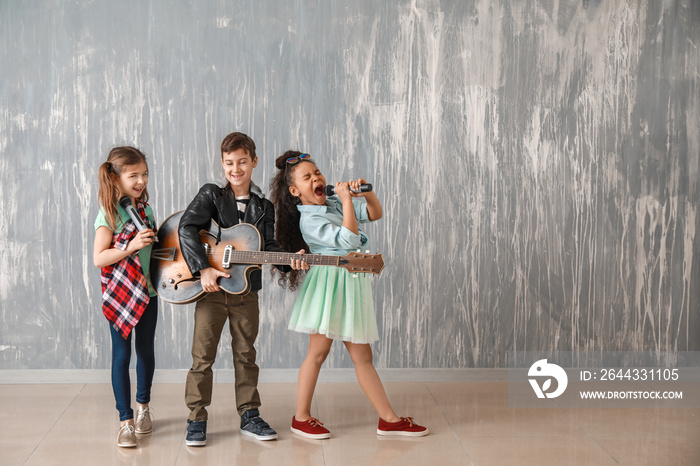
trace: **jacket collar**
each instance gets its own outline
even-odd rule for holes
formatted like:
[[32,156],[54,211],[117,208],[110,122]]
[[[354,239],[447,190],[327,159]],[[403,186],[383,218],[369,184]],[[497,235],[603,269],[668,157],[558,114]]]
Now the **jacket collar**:
[[253,194],[257,195],[261,199],[265,197],[265,196],[261,189],[255,183],[251,181],[250,192]]
[[[219,196],[214,199],[214,203],[219,213],[219,217],[223,224],[228,225],[235,225],[239,223],[237,206],[234,191],[229,188],[222,188]],[[250,199],[243,221],[244,223],[257,224],[264,214],[261,199],[265,197],[258,186],[251,182]]]

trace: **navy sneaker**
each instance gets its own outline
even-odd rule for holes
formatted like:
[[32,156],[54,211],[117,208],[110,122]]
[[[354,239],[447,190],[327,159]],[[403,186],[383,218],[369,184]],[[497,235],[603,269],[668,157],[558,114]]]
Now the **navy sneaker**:
[[275,430],[270,427],[268,423],[263,420],[259,415],[259,411],[256,409],[245,411],[241,418],[241,433],[264,441],[277,439],[277,434]]
[[187,423],[186,446],[206,446],[206,429],[207,421],[192,421],[188,419]]

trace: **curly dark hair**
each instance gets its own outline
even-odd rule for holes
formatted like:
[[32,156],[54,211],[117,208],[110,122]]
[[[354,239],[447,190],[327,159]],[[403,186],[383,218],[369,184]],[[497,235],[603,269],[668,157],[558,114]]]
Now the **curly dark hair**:
[[[309,248],[304,240],[299,226],[300,214],[297,208],[301,201],[290,193],[289,189],[294,171],[299,164],[288,164],[287,159],[304,154],[302,152],[289,150],[276,159],[275,164],[278,170],[270,183],[270,198],[275,207],[276,215],[275,236],[279,246],[290,252],[295,252],[303,248],[309,253]],[[291,272],[279,275],[278,282],[280,286],[295,290],[300,284],[304,274],[304,270],[292,270]],[[307,157],[304,161],[314,163],[311,159]],[[276,269],[272,268],[273,276],[277,273]]]

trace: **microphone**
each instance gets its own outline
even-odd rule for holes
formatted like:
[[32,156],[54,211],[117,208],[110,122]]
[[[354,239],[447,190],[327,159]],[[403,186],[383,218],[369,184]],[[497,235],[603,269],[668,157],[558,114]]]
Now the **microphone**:
[[[359,186],[359,190],[356,191],[351,189],[351,192],[358,193],[371,192],[373,189],[372,184],[366,183],[368,184],[362,184]],[[324,189],[324,194],[327,196],[331,196],[335,194],[335,190],[333,185],[326,185]]]
[[[134,207],[129,196],[123,196],[119,201],[119,203],[127,212],[134,223],[138,231],[141,231],[148,228]],[[154,237],[154,241],[158,241],[156,237]]]

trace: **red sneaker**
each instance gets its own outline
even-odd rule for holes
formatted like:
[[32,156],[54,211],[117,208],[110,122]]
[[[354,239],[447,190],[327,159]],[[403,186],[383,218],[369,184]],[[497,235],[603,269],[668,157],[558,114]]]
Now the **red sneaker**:
[[317,419],[312,417],[305,421],[297,421],[293,415],[292,421],[291,432],[292,432],[310,439],[326,439],[330,438],[330,431],[322,426],[324,425]]
[[377,430],[377,435],[388,436],[423,436],[428,434],[428,429],[413,422],[412,417],[401,417],[399,421],[393,423],[387,422],[380,418]]

